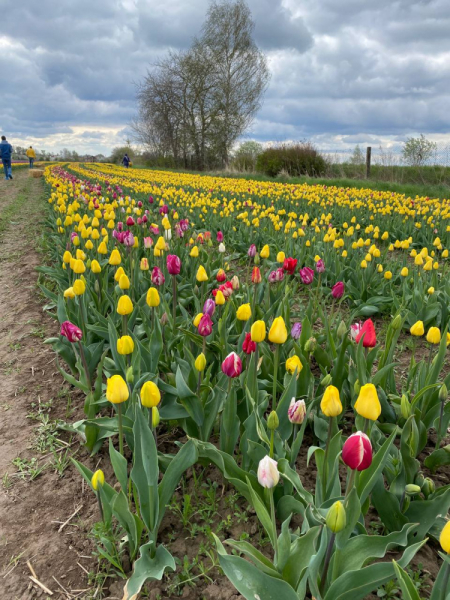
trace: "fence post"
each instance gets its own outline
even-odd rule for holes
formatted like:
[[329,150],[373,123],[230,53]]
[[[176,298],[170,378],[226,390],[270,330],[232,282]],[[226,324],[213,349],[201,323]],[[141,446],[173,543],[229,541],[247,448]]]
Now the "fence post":
[[370,146],[366,148],[366,176],[367,180],[370,176],[371,160],[371,148]]

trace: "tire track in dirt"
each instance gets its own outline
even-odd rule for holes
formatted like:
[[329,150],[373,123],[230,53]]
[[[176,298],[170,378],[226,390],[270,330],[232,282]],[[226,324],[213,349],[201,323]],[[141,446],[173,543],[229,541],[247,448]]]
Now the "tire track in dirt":
[[[46,206],[43,180],[31,178],[26,171],[15,174],[14,181],[0,181],[0,213],[7,216],[0,223],[0,373],[1,377],[0,400],[0,479],[0,593],[0,597],[15,600],[48,599],[49,595],[31,581],[27,560],[31,563],[39,580],[54,593],[50,598],[89,598],[86,572],[76,563],[81,563],[86,571],[90,571],[95,562],[91,557],[92,545],[85,535],[97,519],[90,491],[86,490],[79,475],[71,465],[65,470],[62,479],[56,471],[55,457],[61,458],[66,452],[64,444],[70,444],[68,455],[78,450],[79,443],[51,427],[55,420],[65,420],[68,400],[79,406],[69,420],[82,415],[82,400],[69,390],[56,370],[52,349],[42,343],[44,338],[57,334],[57,324],[43,310],[44,301],[38,291],[36,267],[44,261],[39,243]],[[55,456],[46,445],[53,440],[49,435],[63,440]],[[92,467],[94,463],[80,450],[77,457]],[[58,533],[59,526],[78,509],[76,516]],[[31,476],[36,466],[45,470],[33,480]]]

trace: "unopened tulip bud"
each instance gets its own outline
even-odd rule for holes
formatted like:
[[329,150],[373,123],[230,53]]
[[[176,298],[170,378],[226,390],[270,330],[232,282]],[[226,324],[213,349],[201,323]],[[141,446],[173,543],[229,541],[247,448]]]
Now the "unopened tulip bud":
[[134,383],[134,378],[133,367],[131,366],[127,369],[126,374],[126,379],[127,383],[131,384]]
[[421,490],[420,486],[413,484],[409,484],[405,486],[405,493],[408,495],[413,496],[418,494],[422,491]]
[[339,339],[342,339],[347,335],[348,329],[344,321],[342,319],[337,330],[337,335]]
[[430,496],[430,495],[434,493],[435,489],[435,485],[434,481],[430,478],[425,478],[425,479],[421,489],[426,499]]
[[414,483],[420,487],[421,489],[425,481],[425,479],[422,473],[423,472],[418,472],[415,477]]
[[316,338],[312,337],[311,337],[306,341],[304,349],[306,353],[313,353],[316,347],[317,343]]
[[279,426],[279,419],[276,411],[272,410],[272,411],[269,416],[267,422],[268,429],[272,431],[277,429]]
[[354,390],[355,394],[359,395],[361,387],[359,380],[357,379],[355,382],[354,386]]
[[397,314],[397,315],[392,322],[392,327],[394,331],[399,330],[402,324],[402,318],[400,314]]
[[448,395],[448,391],[446,386],[444,382],[439,391],[439,399],[441,402],[445,402],[447,399]]
[[408,510],[411,501],[410,496],[406,495],[405,494],[401,508],[402,513],[404,513]]
[[101,487],[103,486],[105,481],[105,477],[103,472],[101,469],[97,469],[99,470],[95,471],[91,479],[91,484],[94,490],[96,491]]
[[321,380],[320,384],[321,386],[326,387],[330,385],[332,381],[332,376],[329,374],[328,374]]
[[160,416],[158,408],[155,406],[156,407],[152,407],[151,418],[152,416],[152,426],[154,430],[159,425],[160,421]]
[[404,419],[408,419],[411,414],[411,404],[408,399],[406,395],[403,394],[401,400],[401,412],[402,416]]
[[334,534],[338,533],[344,529],[346,525],[346,513],[344,505],[341,501],[337,501],[329,508],[326,518],[326,524],[329,530],[333,532]]
[[160,319],[160,321],[161,325],[165,326],[168,322],[168,316],[166,312],[164,312]]
[[254,263],[255,265],[259,265],[260,263],[260,258],[258,253],[257,252],[254,258]]

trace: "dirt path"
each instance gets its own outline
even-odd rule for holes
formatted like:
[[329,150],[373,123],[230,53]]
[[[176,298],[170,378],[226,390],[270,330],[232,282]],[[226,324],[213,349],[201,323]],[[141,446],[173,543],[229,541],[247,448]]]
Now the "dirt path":
[[[0,592],[0,596],[11,600],[91,598],[87,574],[96,562],[91,558],[92,544],[84,536],[95,520],[95,504],[68,459],[75,453],[89,463],[78,449],[79,443],[56,428],[56,421],[75,417],[81,400],[67,389],[55,367],[52,349],[42,343],[44,339],[57,333],[57,324],[42,310],[45,302],[38,289],[36,267],[44,261],[41,248],[42,224],[46,208],[43,179],[29,178],[27,170],[16,173],[13,181],[0,180],[0,382],[0,478]],[[39,581],[54,594],[49,594],[31,580],[28,560]],[[60,525],[76,512],[70,522],[59,532]],[[94,572],[90,582],[95,590]]]

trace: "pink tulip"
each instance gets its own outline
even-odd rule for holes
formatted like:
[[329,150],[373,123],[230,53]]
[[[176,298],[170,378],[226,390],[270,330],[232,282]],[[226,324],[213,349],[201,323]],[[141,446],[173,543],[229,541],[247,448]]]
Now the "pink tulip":
[[132,247],[134,245],[135,241],[135,240],[134,236],[132,232],[128,230],[129,231],[124,232],[123,237],[123,241],[124,245],[128,247]]
[[220,231],[218,231],[217,236],[216,238],[219,243],[223,242],[224,237],[222,232]]
[[167,267],[169,274],[173,275],[174,276],[179,274],[181,270],[181,263],[180,258],[176,255],[168,255],[167,258]]
[[323,273],[325,270],[325,265],[322,259],[319,259],[316,263],[315,267],[317,272],[319,273]]
[[288,410],[288,418],[291,423],[296,424],[302,424],[304,420],[306,413],[306,408],[304,400],[300,400],[296,401],[294,397],[291,400]]
[[350,436],[343,445],[342,454],[342,459],[344,463],[352,469],[360,471],[367,469],[371,465],[373,456],[371,443],[369,437],[364,433],[359,431]]
[[307,267],[304,267],[299,271],[302,282],[306,285],[310,285],[313,281],[314,277],[314,272],[311,268]]
[[255,244],[253,244],[249,247],[247,255],[251,258],[255,257],[256,253],[256,248]]
[[338,299],[340,299],[343,295],[345,291],[345,286],[343,282],[339,280],[332,288],[332,294],[333,298]]
[[69,321],[66,321],[61,324],[60,334],[68,339],[68,341],[72,343],[77,342],[81,340],[83,335],[81,329]]
[[152,271],[152,277],[151,275],[152,283],[155,285],[159,286],[164,284],[165,280],[165,279],[164,275],[159,267],[155,266]]
[[153,241],[151,237],[149,236],[143,238],[144,244],[144,248],[147,249],[151,248],[152,244],[153,246]]
[[237,377],[241,374],[242,370],[242,363],[240,357],[235,352],[231,352],[225,359],[222,363],[222,372],[229,377],[233,378]]
[[268,455],[261,459],[258,466],[257,475],[258,481],[262,487],[270,489],[274,487],[278,484],[280,476],[277,466],[277,461],[271,458]]

